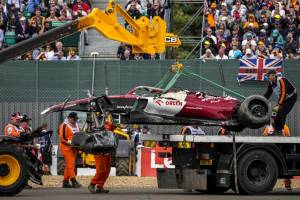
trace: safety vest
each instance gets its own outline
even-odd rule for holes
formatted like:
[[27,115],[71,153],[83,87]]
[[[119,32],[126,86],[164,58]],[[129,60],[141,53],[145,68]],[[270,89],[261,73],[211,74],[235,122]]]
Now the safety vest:
[[[273,134],[275,130],[275,128],[271,125],[269,125],[265,127],[263,133],[264,136],[269,136]],[[290,136],[290,132],[289,128],[285,123],[284,128],[282,131],[283,136]]]
[[23,131],[17,126],[12,124],[7,124],[4,130],[4,134],[7,136],[18,137],[20,137],[20,133]]
[[72,139],[74,134],[80,131],[78,124],[76,123],[75,127],[73,127],[70,123],[66,122],[62,123],[59,129],[59,132],[61,141],[63,144],[69,142],[67,141]]
[[280,83],[281,77],[278,77],[276,81],[276,85],[277,86],[273,87],[273,91],[276,96],[279,97],[280,96],[282,91],[281,90],[281,84]]

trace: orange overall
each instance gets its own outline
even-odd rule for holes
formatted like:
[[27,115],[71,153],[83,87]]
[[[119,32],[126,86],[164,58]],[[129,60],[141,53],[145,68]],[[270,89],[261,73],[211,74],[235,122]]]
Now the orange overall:
[[4,131],[5,136],[20,137],[21,129],[14,125],[9,123],[9,124],[6,125]]
[[[97,185],[98,188],[103,188],[104,185],[108,177],[109,177],[111,165],[111,159],[112,161],[111,154],[109,153],[106,154],[102,154],[94,155],[96,168],[96,173],[94,177],[92,179],[90,184]],[[107,130],[113,131],[115,128],[115,126],[111,123],[106,121],[105,128]]]
[[66,181],[70,179],[74,179],[76,175],[75,174],[75,163],[77,154],[77,150],[68,145],[72,139],[74,133],[79,132],[79,128],[77,124],[76,125],[74,128],[71,124],[65,122],[60,125],[59,130],[60,144],[60,148],[61,152],[64,157],[66,164],[64,172],[64,180]]

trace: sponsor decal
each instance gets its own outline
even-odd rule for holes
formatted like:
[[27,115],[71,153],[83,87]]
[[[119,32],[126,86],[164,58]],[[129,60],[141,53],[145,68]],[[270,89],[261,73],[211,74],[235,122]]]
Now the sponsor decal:
[[164,103],[162,100],[158,99],[154,101],[155,103],[156,104],[160,106]]
[[165,101],[165,102],[159,99],[158,99],[154,101],[155,103],[156,104],[160,106],[164,105],[163,104],[167,106],[182,106],[183,104],[181,101],[177,100],[169,100]]
[[117,105],[117,108],[120,109],[132,109],[134,107],[132,106],[127,106],[129,105],[121,106]]

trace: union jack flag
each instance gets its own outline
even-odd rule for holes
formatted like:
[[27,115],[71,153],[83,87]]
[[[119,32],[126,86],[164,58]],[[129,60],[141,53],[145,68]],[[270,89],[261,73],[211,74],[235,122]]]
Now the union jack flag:
[[241,59],[240,62],[240,67],[239,72],[237,76],[237,81],[242,82],[248,80],[256,80],[263,81],[267,80],[266,73],[271,69],[275,70],[277,72],[277,76],[282,76],[282,70],[283,60],[275,59]]

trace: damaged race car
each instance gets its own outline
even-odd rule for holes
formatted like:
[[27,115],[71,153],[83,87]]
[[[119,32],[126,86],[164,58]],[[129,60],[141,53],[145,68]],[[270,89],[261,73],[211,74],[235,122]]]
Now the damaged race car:
[[80,99],[59,104],[50,107],[41,113],[44,114],[51,112],[58,112],[64,110],[73,110],[89,112],[88,111],[118,113],[125,118],[128,124],[142,124],[165,125],[189,125],[212,126],[220,126],[230,131],[239,132],[246,128],[256,129],[262,127],[269,122],[271,114],[271,105],[269,101],[262,96],[256,95],[249,96],[242,102],[235,98],[228,96],[225,97],[215,96],[202,92],[195,92],[183,90],[170,89],[166,91],[160,88],[147,86],[139,86],[122,95],[116,95],[95,97]]

